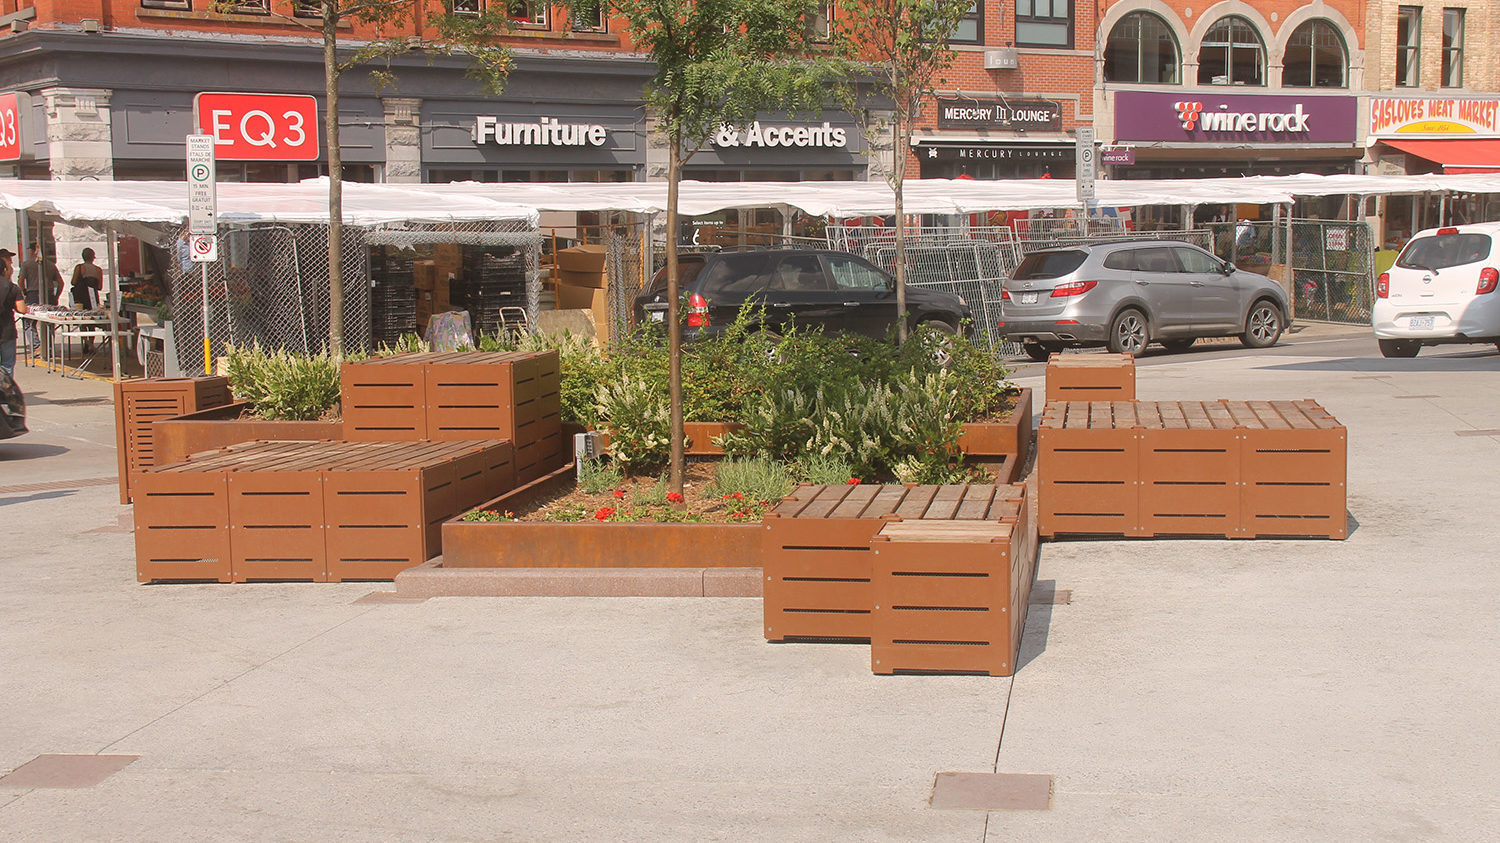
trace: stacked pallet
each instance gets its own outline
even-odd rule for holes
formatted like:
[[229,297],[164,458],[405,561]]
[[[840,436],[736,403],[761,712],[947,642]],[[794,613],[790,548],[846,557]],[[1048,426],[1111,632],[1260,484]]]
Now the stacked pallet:
[[158,378],[117,382],[114,386],[119,484],[122,505],[130,503],[133,497],[132,484],[142,470],[156,465],[154,421],[200,411],[228,404],[233,400],[226,377],[216,377]]
[[563,457],[560,417],[560,373],[556,351],[538,352],[469,352],[404,354],[345,363],[341,372],[345,439],[351,441],[422,440],[451,441],[506,439],[515,448],[517,483],[524,484],[561,466]]
[[461,304],[469,311],[475,336],[491,336],[499,334],[504,326],[501,316],[501,307],[526,307],[526,258],[518,252],[499,254],[488,250],[467,258],[469,266],[464,282],[454,284],[454,304]]
[[[1036,537],[1029,524],[1025,485],[921,486],[802,486],[767,514],[763,550],[765,635],[768,640],[860,640],[873,642],[872,668],[881,674],[899,670],[965,670],[1008,673],[1013,667],[1026,601],[1035,571]],[[914,638],[908,632],[942,618],[949,610],[975,613],[964,633],[981,636],[966,643],[955,643],[940,624]],[[951,571],[945,558],[931,570],[921,571],[918,557],[931,553],[948,554],[950,543],[959,543],[970,553]],[[930,604],[931,599],[950,600],[947,592],[930,588],[944,579],[973,591],[958,607]],[[958,647],[974,647],[968,659],[951,655]],[[926,648],[909,645],[912,641],[938,642]]]
[[1134,355],[1129,354],[1065,354],[1053,353],[1050,357],[1045,372],[1046,402],[1065,401],[1132,401],[1136,399]]
[[199,454],[186,462],[142,471],[137,488],[135,512],[138,580],[210,579],[219,581],[393,579],[396,574],[439,554],[441,523],[515,486],[511,445],[499,442],[255,442]]
[[371,258],[371,314],[372,338],[377,345],[396,345],[404,335],[415,333],[418,329],[416,312],[417,298],[413,253],[390,247],[372,252]]
[[1134,536],[1188,535],[1239,538],[1290,536],[1346,538],[1347,430],[1315,401],[1220,401],[1212,402],[1060,402],[1047,404],[1038,430],[1039,526],[1040,535],[1084,534]]

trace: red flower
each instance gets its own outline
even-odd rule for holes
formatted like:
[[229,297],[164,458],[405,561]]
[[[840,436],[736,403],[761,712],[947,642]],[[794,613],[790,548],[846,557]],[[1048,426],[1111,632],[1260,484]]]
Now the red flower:
[[612,507],[602,507],[594,515],[595,518],[601,522],[606,521],[617,511]]
[[846,485],[859,485],[861,481],[858,477],[853,477],[848,481]]
[[666,498],[669,502],[678,503],[683,502],[684,497],[681,493],[673,492],[669,492],[666,496]]
[[616,499],[622,499],[625,495],[624,490],[620,489],[613,490],[613,494]]
[[745,495],[741,492],[735,492],[732,497],[738,500],[744,500]]

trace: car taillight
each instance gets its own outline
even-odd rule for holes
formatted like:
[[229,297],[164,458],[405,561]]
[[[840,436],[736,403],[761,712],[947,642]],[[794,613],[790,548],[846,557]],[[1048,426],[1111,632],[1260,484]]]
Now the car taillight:
[[708,327],[710,323],[706,299],[702,295],[694,293],[688,297],[688,314],[686,324],[690,327]]
[[1479,277],[1479,282],[1476,291],[1477,294],[1484,294],[1494,292],[1500,284],[1500,272],[1495,268],[1487,267],[1481,270]]
[[1446,227],[1438,229],[1436,233],[1440,236],[1445,235],[1455,235],[1459,233],[1457,227]]
[[1098,281],[1076,281],[1059,285],[1052,290],[1050,297],[1069,297],[1083,294],[1097,286]]
[[1008,290],[1002,287],[1001,297],[1002,301],[1011,301],[1012,298]]
[[1384,299],[1389,297],[1389,273],[1382,272],[1378,278],[1375,286],[1377,298]]

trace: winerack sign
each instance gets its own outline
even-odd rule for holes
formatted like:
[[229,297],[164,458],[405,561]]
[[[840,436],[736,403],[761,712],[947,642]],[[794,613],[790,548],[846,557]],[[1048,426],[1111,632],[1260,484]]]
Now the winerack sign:
[[1120,92],[1115,95],[1115,139],[1123,141],[1230,142],[1261,143],[1353,143],[1357,138],[1357,109],[1354,97],[1304,97],[1277,95],[1228,95],[1139,92]]

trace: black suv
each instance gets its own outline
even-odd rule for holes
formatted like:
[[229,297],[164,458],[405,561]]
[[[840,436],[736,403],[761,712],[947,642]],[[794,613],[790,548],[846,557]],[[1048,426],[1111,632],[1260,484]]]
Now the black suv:
[[[679,256],[679,291],[686,299],[685,341],[715,334],[732,322],[746,302],[758,299],[765,307],[763,330],[782,331],[793,321],[800,327],[852,332],[883,339],[888,336],[896,318],[894,278],[856,255],[830,250],[755,250],[741,252],[686,254]],[[906,299],[909,329],[922,325],[948,333],[973,330],[971,312],[962,297],[908,285]],[[664,268],[634,303],[636,323],[664,321],[667,312],[666,273]]]

